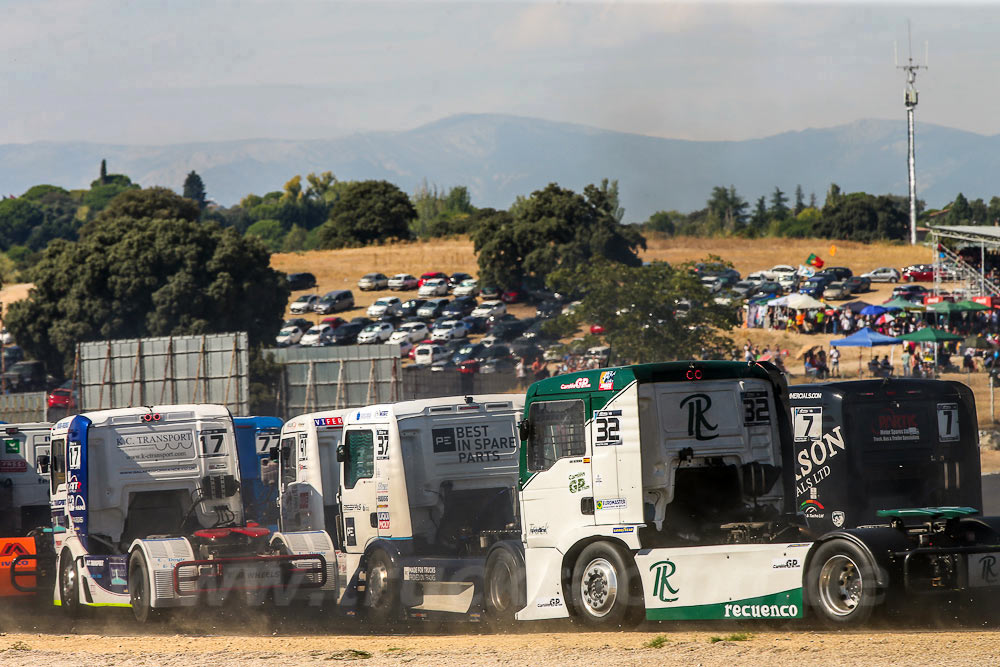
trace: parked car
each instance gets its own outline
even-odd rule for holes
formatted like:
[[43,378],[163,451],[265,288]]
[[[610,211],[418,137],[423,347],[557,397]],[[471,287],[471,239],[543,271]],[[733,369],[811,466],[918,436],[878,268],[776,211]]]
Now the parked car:
[[478,305],[474,297],[458,297],[446,306],[442,312],[443,315],[449,315],[457,319],[470,315]]
[[435,327],[431,337],[434,342],[441,342],[455,339],[466,338],[468,333],[463,322],[459,320],[448,320]]
[[784,264],[779,264],[764,272],[766,278],[772,280],[778,281],[783,277],[791,275],[797,275],[797,268],[793,266]]
[[288,286],[291,291],[296,291],[306,289],[314,288],[317,284],[315,276],[312,273],[304,272],[288,274],[287,278]]
[[448,285],[446,280],[442,278],[433,278],[424,281],[418,290],[418,295],[424,297],[444,296],[448,294]]
[[778,282],[786,293],[791,293],[798,290],[803,277],[797,273],[793,273],[791,274],[782,274],[777,280]]
[[480,288],[480,297],[487,300],[500,300],[502,293],[500,289],[494,286],[484,286]]
[[462,318],[461,318],[470,334],[476,334],[485,333],[488,329],[487,322],[487,318],[476,316],[467,316]]
[[47,396],[47,404],[49,408],[75,409],[78,404],[78,399],[77,392],[68,388],[58,387],[50,391]]
[[456,297],[463,296],[475,296],[479,294],[478,282],[474,279],[471,278],[464,280],[454,288],[453,293]]
[[934,272],[932,264],[921,264],[908,267],[902,272],[902,278],[905,282],[930,281],[934,281]]
[[523,339],[538,343],[542,342],[544,343],[551,342],[554,337],[544,330],[545,319],[535,319],[537,320],[533,323],[521,334]]
[[548,318],[556,317],[562,313],[563,305],[556,301],[542,301],[536,308],[536,313],[539,317]]
[[418,286],[418,279],[410,274],[397,274],[388,279],[388,288],[392,290],[401,291],[416,289]]
[[363,344],[380,343],[388,341],[393,332],[393,328],[391,324],[380,322],[375,322],[363,328],[357,338],[358,344]]
[[436,362],[446,360],[449,354],[445,347],[435,343],[418,345],[414,350],[414,361],[416,365],[428,366]]
[[502,315],[507,312],[505,303],[501,301],[484,301],[477,306],[471,311],[470,315],[474,317],[487,317],[487,318],[498,315]]
[[893,297],[900,297],[913,302],[922,302],[926,295],[930,293],[924,286],[920,285],[911,284],[909,285],[900,285],[894,288],[892,292]]
[[11,345],[15,344],[15,340],[12,333],[11,333],[5,328],[0,328],[0,342],[4,345]]
[[901,278],[901,272],[895,268],[887,267],[880,267],[861,275],[870,279],[871,282],[882,282],[897,283]]
[[501,296],[501,300],[505,303],[510,304],[519,303],[525,300],[527,295],[523,289],[519,288],[512,288],[504,291]]
[[448,275],[442,272],[438,271],[439,272],[426,272],[421,275],[418,281],[418,288],[423,286],[426,281],[432,279],[443,279],[447,281],[449,277]]
[[833,267],[826,267],[815,275],[824,275],[822,274],[833,276],[833,281],[843,281],[853,276],[853,272],[849,267],[835,266]]
[[823,290],[822,296],[826,299],[837,300],[850,298],[852,292],[845,282],[831,282]]
[[834,281],[833,275],[829,274],[822,275],[818,274],[806,280],[799,289],[799,293],[806,294],[815,298],[819,298],[827,286]]
[[[765,280],[757,286],[754,296],[762,296],[766,295],[781,296],[784,290],[783,290],[779,282],[772,280]],[[688,304],[688,311],[690,308],[690,304]]]
[[327,344],[332,341],[334,330],[330,325],[323,324],[319,324],[313,326],[302,335],[298,343],[304,347],[309,346],[321,346]]
[[388,288],[388,277],[381,273],[370,273],[364,275],[358,282],[358,288],[363,291],[378,290]]
[[286,347],[297,344],[299,343],[305,332],[299,326],[292,325],[288,326],[283,326],[276,337],[276,343],[278,347]]
[[426,319],[433,319],[441,316],[443,310],[451,301],[446,298],[428,299],[417,311],[417,316]]
[[467,273],[461,272],[455,272],[448,278],[449,288],[454,289],[461,285],[464,281],[473,279],[473,276]]
[[290,306],[290,312],[294,314],[304,314],[312,311],[314,306],[319,302],[320,298],[319,294],[306,294],[298,297]]
[[737,298],[744,299],[749,297],[756,292],[757,287],[757,283],[748,280],[744,280],[736,283],[731,290],[733,294],[737,296]]
[[351,319],[349,323],[355,324],[359,324],[362,328],[371,324],[375,321],[371,318],[363,316],[359,316]]
[[402,340],[406,340],[412,342],[417,342],[427,338],[430,332],[426,324],[422,322],[408,322],[401,325],[390,337],[390,342],[398,342]]
[[379,318],[385,315],[393,315],[397,316],[401,314],[402,307],[402,303],[398,296],[381,297],[368,307],[367,312],[368,316],[374,318]]
[[348,321],[343,318],[338,316],[332,316],[321,319],[321,323],[329,325],[335,329]]
[[467,342],[451,355],[450,361],[457,366],[466,360],[473,359],[478,355],[483,353],[488,347],[480,343],[473,343]]
[[283,322],[282,327],[283,328],[291,326],[296,326],[304,332],[314,324],[307,319],[303,318],[289,318]]
[[348,345],[356,343],[358,336],[365,325],[354,322],[349,322],[333,330],[332,339],[331,343],[335,345]]
[[849,288],[852,294],[871,292],[871,279],[863,275],[861,276],[853,276],[844,281],[845,286]]
[[320,314],[328,314],[353,309],[355,305],[353,294],[350,290],[335,290],[325,294],[313,307],[313,311]]
[[420,298],[414,298],[416,299],[411,299],[401,304],[401,309],[400,313],[401,317],[412,317],[417,316],[417,312],[421,306],[423,306],[428,300]]

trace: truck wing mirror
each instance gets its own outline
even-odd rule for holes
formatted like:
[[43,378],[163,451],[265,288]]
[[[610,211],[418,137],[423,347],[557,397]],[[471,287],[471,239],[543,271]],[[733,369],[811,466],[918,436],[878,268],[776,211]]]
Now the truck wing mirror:
[[279,459],[280,451],[278,447],[271,447],[268,451],[269,459],[272,461],[277,462]]
[[518,422],[518,429],[519,439],[522,441],[526,441],[529,439],[532,430],[530,421],[525,418]]
[[336,459],[338,463],[345,463],[348,459],[348,454],[346,445],[342,444],[337,446],[336,455]]
[[50,466],[50,455],[39,455],[36,460],[36,467],[39,474],[48,474]]

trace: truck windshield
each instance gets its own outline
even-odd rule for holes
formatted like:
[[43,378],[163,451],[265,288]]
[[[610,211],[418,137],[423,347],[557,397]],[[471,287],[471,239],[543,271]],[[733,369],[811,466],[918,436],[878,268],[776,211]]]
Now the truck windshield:
[[52,440],[51,447],[51,464],[50,468],[51,476],[51,491],[54,493],[59,485],[65,484],[66,480],[65,451],[65,439]]
[[586,449],[584,401],[578,399],[537,402],[532,404],[529,410],[529,419],[532,429],[528,444],[528,470],[535,472],[547,470],[560,458],[585,455]]

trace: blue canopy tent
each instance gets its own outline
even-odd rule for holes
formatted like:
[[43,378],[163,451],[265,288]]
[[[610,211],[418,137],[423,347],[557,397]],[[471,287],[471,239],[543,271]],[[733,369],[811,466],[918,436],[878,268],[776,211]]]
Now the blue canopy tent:
[[[870,328],[866,327],[844,338],[840,339],[831,340],[830,345],[838,347],[848,347],[871,348],[876,346],[889,345],[901,342],[900,338],[883,335],[875,331]],[[862,369],[862,356],[860,348],[859,350],[859,378],[861,377]]]
[[[885,313],[888,309],[882,306],[876,305],[868,305],[860,311],[860,314],[864,316],[874,316],[876,317]],[[868,344],[863,346],[869,346]]]

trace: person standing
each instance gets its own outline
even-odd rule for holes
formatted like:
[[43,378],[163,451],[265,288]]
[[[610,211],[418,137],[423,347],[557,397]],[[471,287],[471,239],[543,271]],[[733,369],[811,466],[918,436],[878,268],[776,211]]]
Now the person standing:
[[904,377],[909,377],[911,374],[911,355],[909,349],[909,345],[904,343],[901,359],[902,368]]
[[839,363],[840,357],[840,353],[839,348],[835,346],[832,346],[828,357],[830,362],[830,373],[832,377],[840,377]]

